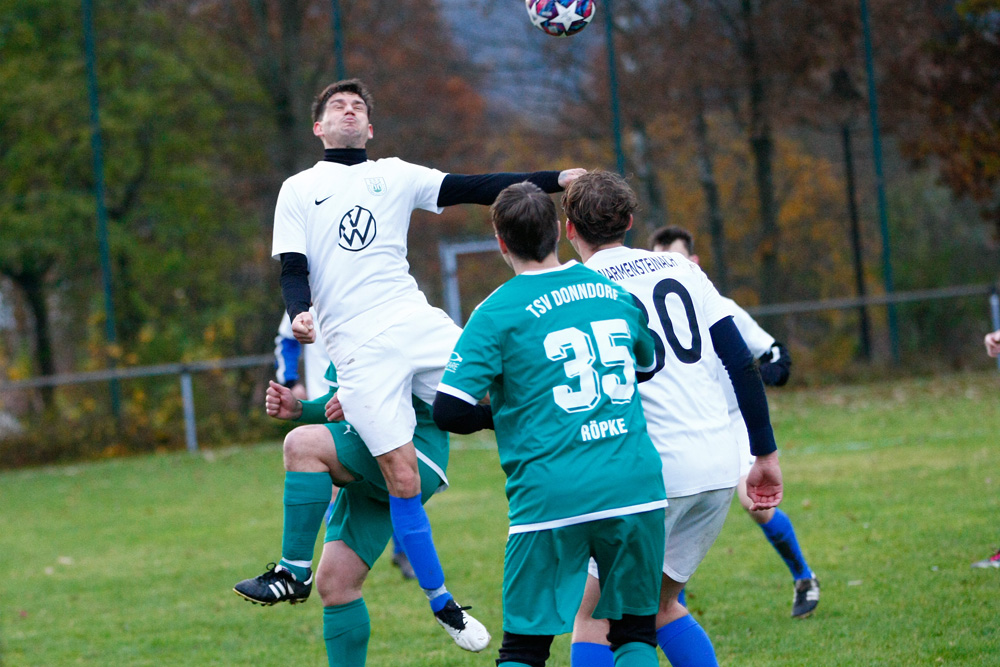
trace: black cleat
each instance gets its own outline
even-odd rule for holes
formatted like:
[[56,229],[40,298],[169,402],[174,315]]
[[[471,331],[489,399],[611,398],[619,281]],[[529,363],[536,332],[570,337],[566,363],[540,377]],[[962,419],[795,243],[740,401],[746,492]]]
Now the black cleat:
[[263,574],[251,579],[244,580],[235,585],[234,592],[253,603],[268,606],[287,601],[292,605],[306,601],[310,594],[313,581],[311,569],[308,578],[305,582],[298,582],[290,571],[272,562],[267,565],[268,570]]
[[485,626],[465,611],[471,607],[460,607],[452,598],[441,610],[435,613],[435,617],[438,622],[448,633],[459,647],[465,650],[473,652],[480,652],[488,646],[491,637]]
[[794,587],[794,592],[793,605],[791,615],[794,618],[805,618],[811,615],[815,610],[819,603],[820,591],[820,586],[817,578],[813,577],[809,579],[796,580]]

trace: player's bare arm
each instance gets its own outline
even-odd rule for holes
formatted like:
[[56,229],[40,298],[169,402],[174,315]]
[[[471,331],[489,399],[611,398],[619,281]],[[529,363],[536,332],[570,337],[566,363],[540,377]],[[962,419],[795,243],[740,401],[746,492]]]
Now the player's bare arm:
[[265,407],[267,414],[271,417],[284,420],[296,420],[302,415],[302,402],[294,396],[290,388],[270,380],[265,397]]

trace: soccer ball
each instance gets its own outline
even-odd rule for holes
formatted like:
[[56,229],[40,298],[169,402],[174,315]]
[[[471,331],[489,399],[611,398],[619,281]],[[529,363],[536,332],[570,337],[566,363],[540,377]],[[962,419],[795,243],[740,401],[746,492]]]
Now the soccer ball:
[[594,17],[596,6],[596,0],[525,0],[526,8],[533,25],[551,36],[566,37],[575,34],[587,26]]

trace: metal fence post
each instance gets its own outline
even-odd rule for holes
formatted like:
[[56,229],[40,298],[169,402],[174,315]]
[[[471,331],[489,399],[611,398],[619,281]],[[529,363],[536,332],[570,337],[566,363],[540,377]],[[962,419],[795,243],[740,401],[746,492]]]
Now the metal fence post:
[[196,431],[194,402],[193,395],[191,374],[185,369],[180,376],[184,418],[186,443],[188,451],[193,453],[198,451],[198,447]]

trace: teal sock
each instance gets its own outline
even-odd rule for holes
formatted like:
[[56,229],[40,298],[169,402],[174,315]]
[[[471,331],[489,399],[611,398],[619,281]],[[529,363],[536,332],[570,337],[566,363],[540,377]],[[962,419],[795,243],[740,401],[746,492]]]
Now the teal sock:
[[329,473],[298,472],[288,471],[285,476],[284,489],[284,523],[282,541],[282,567],[289,569],[298,580],[303,581],[308,577],[308,566],[303,567],[302,563],[311,563],[317,535],[332,494],[332,482]]
[[323,633],[330,667],[366,667],[367,648],[370,635],[370,618],[363,597],[346,604],[323,607]]
[[659,663],[657,653],[655,647],[641,642],[629,642],[619,647],[614,653],[614,663],[615,667],[657,667]]

